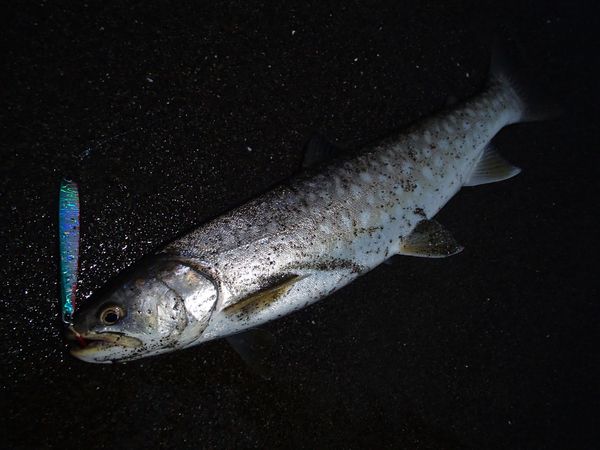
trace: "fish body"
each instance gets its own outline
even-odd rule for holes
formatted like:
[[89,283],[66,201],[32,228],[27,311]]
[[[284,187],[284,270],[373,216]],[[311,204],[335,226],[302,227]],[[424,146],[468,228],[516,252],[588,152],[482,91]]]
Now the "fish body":
[[[508,76],[497,71],[482,93],[451,110],[437,114],[395,135],[365,147],[354,156],[342,157],[316,167],[248,203],[213,220],[169,244],[136,268],[110,295],[88,306],[75,324],[77,331],[89,339],[96,340],[96,345],[72,350],[75,356],[90,362],[105,362],[133,359],[183,348],[242,332],[307,306],[325,297],[395,255],[448,256],[462,249],[445,230],[430,219],[463,187],[509,178],[520,171],[497,156],[489,143],[502,127],[528,118],[528,108]],[[119,320],[102,323],[97,320],[107,308],[120,308]],[[131,339],[124,346],[114,342],[116,334]]]
[[[520,101],[514,92],[498,82],[485,92],[452,111],[437,115],[409,129],[407,133],[396,135],[363,149],[357,157],[332,163],[316,173],[304,175],[205,225],[167,246],[162,253],[197,261],[219,281],[220,295],[211,321],[199,340],[215,339],[275,319],[323,298],[395,255],[403,253],[403,243],[421,221],[431,219],[467,181],[490,139],[504,126],[519,120],[521,112]],[[293,275],[299,277],[286,293],[264,307],[235,309],[237,303],[271,285],[280,277]]]

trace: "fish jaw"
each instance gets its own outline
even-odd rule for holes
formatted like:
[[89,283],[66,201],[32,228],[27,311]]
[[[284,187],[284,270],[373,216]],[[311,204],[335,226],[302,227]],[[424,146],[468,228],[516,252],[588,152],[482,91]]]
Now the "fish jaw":
[[[136,338],[127,336],[118,333],[107,332],[103,333],[95,333],[79,334],[79,338],[85,342],[85,345],[75,344],[71,347],[70,351],[71,355],[83,361],[93,363],[111,363],[116,360],[134,359],[144,347],[142,341]],[[75,334],[71,334],[66,337],[71,340],[75,339]]]

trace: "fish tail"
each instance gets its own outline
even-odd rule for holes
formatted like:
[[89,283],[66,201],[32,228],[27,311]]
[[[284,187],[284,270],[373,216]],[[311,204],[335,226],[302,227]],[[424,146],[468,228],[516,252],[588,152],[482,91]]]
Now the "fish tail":
[[517,64],[520,60],[516,54],[516,49],[506,47],[495,42],[493,46],[491,63],[490,68],[490,83],[499,83],[512,91],[517,101],[519,113],[518,118],[515,122],[528,122],[548,120],[554,119],[560,116],[561,111],[557,104],[550,100],[546,94],[539,87],[528,75],[525,71],[522,64]]

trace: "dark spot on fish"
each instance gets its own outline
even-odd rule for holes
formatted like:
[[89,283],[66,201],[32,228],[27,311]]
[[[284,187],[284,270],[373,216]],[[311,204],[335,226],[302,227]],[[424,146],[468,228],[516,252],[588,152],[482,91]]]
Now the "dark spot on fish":
[[423,209],[419,207],[418,207],[414,209],[414,213],[417,215],[422,216],[420,217],[426,218],[426,215]]

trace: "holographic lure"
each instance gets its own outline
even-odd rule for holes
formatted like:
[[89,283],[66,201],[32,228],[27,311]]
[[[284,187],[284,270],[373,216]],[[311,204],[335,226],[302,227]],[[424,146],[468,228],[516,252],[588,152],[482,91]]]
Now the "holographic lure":
[[65,324],[72,324],[72,318],[75,308],[75,298],[78,268],[79,250],[79,200],[78,187],[76,183],[65,179],[61,181],[59,197],[59,237],[60,259],[61,303],[62,315],[62,319]]

